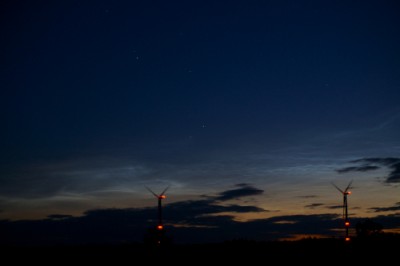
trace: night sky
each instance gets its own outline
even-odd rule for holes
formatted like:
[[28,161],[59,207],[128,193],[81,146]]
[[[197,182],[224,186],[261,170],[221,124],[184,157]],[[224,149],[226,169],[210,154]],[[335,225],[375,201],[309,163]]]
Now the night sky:
[[[165,224],[178,241],[216,241],[238,237],[257,238],[263,240],[323,235],[337,237],[342,235],[342,196],[331,183],[343,189],[353,180],[348,200],[350,220],[355,221],[372,218],[381,223],[387,232],[400,230],[400,4],[396,1],[141,1],[9,1],[0,3],[0,87],[0,222],[3,231],[12,232],[6,241],[22,239],[20,228],[29,228],[44,235],[68,234],[61,229],[67,223],[70,240],[95,241],[141,240],[144,229],[157,223],[157,201],[145,186],[159,193],[170,185],[163,203]],[[93,228],[107,228],[115,224],[119,225],[99,236]]]

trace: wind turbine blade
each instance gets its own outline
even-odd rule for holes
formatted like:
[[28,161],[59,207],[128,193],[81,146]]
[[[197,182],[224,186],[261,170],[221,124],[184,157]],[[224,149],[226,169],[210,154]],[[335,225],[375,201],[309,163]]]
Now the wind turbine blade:
[[164,195],[165,192],[169,189],[170,185],[168,185],[160,195],[160,196]]
[[339,191],[343,194],[344,192],[332,182],[330,183]]
[[354,180],[351,180],[345,190],[346,193],[347,191],[350,187],[353,181]]
[[155,193],[149,188],[146,186],[145,186],[147,190],[149,190],[154,196],[158,198],[159,196]]

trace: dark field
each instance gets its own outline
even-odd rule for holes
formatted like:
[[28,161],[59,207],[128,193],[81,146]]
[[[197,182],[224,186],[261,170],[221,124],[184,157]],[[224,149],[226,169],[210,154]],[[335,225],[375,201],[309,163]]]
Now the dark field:
[[306,263],[313,265],[330,265],[334,263],[361,263],[366,264],[388,262],[395,262],[399,259],[400,237],[396,236],[373,239],[354,239],[347,243],[340,239],[306,239],[295,241],[284,241],[258,242],[246,240],[234,240],[221,243],[180,245],[176,244],[171,244],[164,246],[152,246],[139,243],[134,244],[112,245],[40,246],[33,247],[23,246],[2,246],[3,260],[7,259],[12,265],[23,265],[29,263],[38,263],[50,265],[61,265],[85,263],[111,265],[134,265],[157,262],[186,264],[211,263],[234,263],[238,262],[260,264],[283,263],[287,262]]

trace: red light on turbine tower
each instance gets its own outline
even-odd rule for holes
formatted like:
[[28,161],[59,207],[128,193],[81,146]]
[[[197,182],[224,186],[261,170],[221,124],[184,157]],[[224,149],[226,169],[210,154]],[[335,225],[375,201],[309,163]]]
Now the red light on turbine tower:
[[347,242],[351,240],[350,237],[346,237],[345,240]]
[[161,199],[165,199],[167,197],[165,195],[161,195],[160,197]]
[[157,228],[157,230],[163,230],[163,225],[158,225]]
[[350,222],[349,221],[345,221],[345,226],[348,227],[350,226]]

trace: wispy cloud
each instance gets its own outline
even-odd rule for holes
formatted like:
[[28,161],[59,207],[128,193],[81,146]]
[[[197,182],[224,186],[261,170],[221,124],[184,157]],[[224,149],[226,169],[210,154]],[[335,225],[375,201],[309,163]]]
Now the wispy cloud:
[[325,204],[319,203],[312,203],[314,204],[305,205],[305,208],[309,208],[313,209],[317,207],[323,206]]
[[240,188],[224,191],[218,194],[220,195],[214,198],[220,201],[225,201],[250,196],[256,196],[262,194],[264,191],[251,186],[248,184],[239,184],[235,185],[239,187]]
[[376,170],[380,168],[380,166],[384,166],[390,169],[390,171],[388,175],[384,177],[386,183],[396,183],[400,182],[400,158],[387,157],[385,158],[378,158],[364,158],[350,161],[350,163],[361,164],[361,166],[349,167],[339,169],[335,170],[339,173],[354,172],[363,172],[367,171]]
[[397,202],[394,206],[388,207],[372,207],[368,209],[375,211],[373,212],[379,212],[396,211],[400,211],[400,202]]
[[340,169],[337,170],[338,173],[355,172],[355,171],[360,172],[364,172],[368,171],[375,170],[379,169],[381,167],[376,166],[366,165],[362,166],[356,167],[348,167]]
[[89,193],[109,189],[115,189],[119,187],[130,187],[126,184],[131,184],[136,181],[145,179],[152,170],[143,165],[122,165],[105,163],[101,159],[95,162],[69,161],[32,165],[21,167],[12,172],[0,173],[0,195],[7,196],[25,198],[44,198],[69,193]]
[[302,196],[297,196],[300,198],[316,198],[319,196],[315,195],[306,195]]
[[48,215],[48,218],[51,219],[57,219],[55,220],[61,219],[72,218],[72,215],[56,214],[51,214],[53,215]]
[[333,205],[331,206],[327,206],[328,209],[336,209],[343,208],[343,205]]

